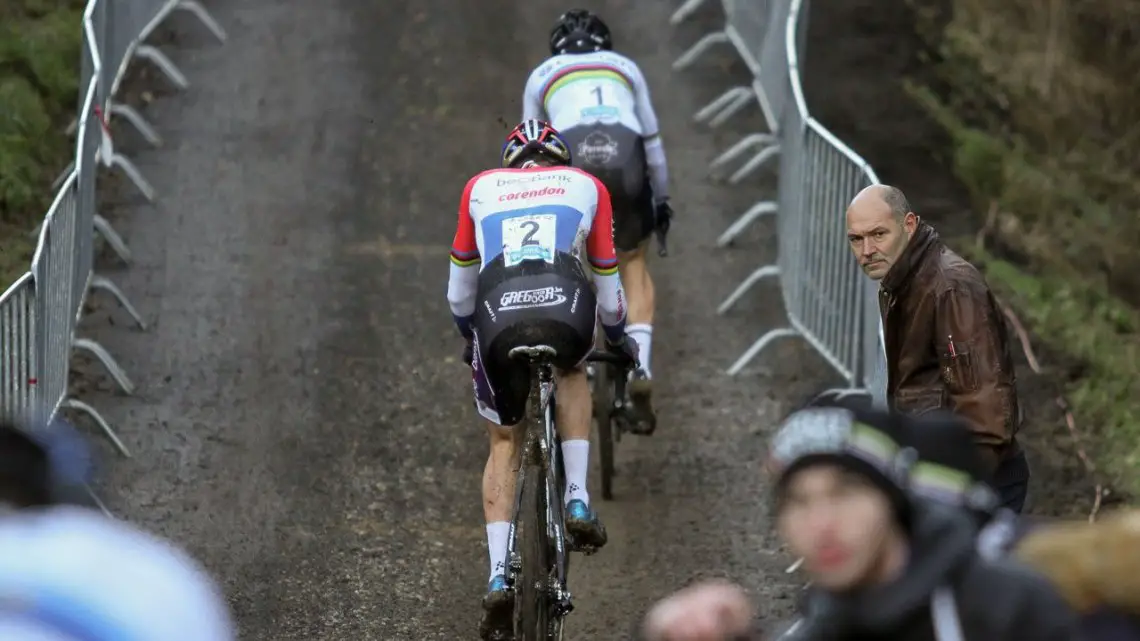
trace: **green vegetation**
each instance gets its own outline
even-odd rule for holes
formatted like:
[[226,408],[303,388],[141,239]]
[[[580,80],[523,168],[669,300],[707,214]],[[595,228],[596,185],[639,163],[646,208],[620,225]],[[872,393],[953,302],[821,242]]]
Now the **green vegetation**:
[[81,23],[84,2],[77,0],[17,0],[0,4],[0,291],[27,269],[35,241],[27,235],[44,214],[52,199],[51,182],[65,166],[73,150],[73,141],[63,133],[79,101],[77,89],[81,47]]
[[972,195],[986,225],[986,248],[973,241],[957,244],[984,269],[990,282],[1020,310],[1033,333],[1078,370],[1066,391],[1082,426],[1096,433],[1095,457],[1116,485],[1134,495],[1140,494],[1140,255],[1140,153],[1140,85],[1134,81],[1140,53],[1133,43],[1140,32],[1140,5],[1112,0],[952,0],[952,15],[940,15],[924,0],[914,0],[924,38],[932,45],[935,78],[909,87],[911,95],[948,130],[954,145],[950,164]]
[[1050,347],[1078,364],[1079,372],[1069,383],[1066,395],[1080,421],[1082,431],[1092,434],[1095,444],[1095,458],[1108,474],[1110,483],[1134,496],[1140,494],[1140,415],[1140,377],[1136,374],[1140,359],[1140,313],[1101,291],[1087,288],[1087,284],[1056,275],[1031,275],[1007,261],[998,259],[979,246],[967,244],[966,254],[985,272],[993,287],[1024,315],[1022,320]]

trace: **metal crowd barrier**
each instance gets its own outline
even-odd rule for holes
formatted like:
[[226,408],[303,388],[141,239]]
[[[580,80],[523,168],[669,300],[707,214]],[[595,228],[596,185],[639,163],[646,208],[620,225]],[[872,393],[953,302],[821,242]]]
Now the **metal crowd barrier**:
[[99,343],[77,335],[89,292],[100,289],[111,294],[143,330],[147,324],[112,281],[93,272],[97,234],[126,263],[131,257],[126,245],[106,220],[97,214],[98,165],[120,168],[148,199],[155,198],[155,191],[128,158],[115,151],[108,119],[118,114],[134,125],[147,140],[158,145],[160,138],[135,109],[116,101],[117,91],[131,61],[138,57],[153,61],[180,89],[189,86],[187,79],[160,51],[144,42],[168,15],[179,9],[193,14],[224,43],[226,35],[200,4],[192,0],[90,0],[84,13],[78,114],[70,130],[77,135],[75,158],[52,187],[59,190],[38,231],[39,240],[30,269],[0,296],[0,418],[47,426],[64,407],[90,415],[125,457],[131,454],[96,409],[72,396],[69,387],[71,356],[76,349],[87,352],[100,362],[124,392],[130,394],[135,388],[125,371]]
[[[732,88],[696,113],[695,120],[717,127],[755,99],[763,112],[769,130],[746,136],[710,163],[714,174],[750,149],[754,155],[727,180],[734,185],[775,157],[779,159],[777,198],[760,202],[742,214],[722,235],[717,244],[725,247],[758,218],[775,214],[779,254],[774,264],[761,266],[740,283],[718,308],[719,315],[728,312],[757,282],[778,277],[787,315],[786,326],[771,329],[756,339],[727,370],[735,376],[770,345],[781,338],[800,337],[811,345],[843,379],[847,391],[869,392],[878,404],[885,403],[886,373],[876,283],[864,277],[848,248],[843,217],[848,203],[861,188],[880,182],[870,165],[811,116],[802,92],[799,61],[806,43],[808,0],[721,0],[726,21],[724,29],[704,36],[674,63],[674,69],[685,69],[713,45],[731,43],[752,74],[751,86]],[[673,14],[672,23],[681,23],[709,0],[688,0]]]

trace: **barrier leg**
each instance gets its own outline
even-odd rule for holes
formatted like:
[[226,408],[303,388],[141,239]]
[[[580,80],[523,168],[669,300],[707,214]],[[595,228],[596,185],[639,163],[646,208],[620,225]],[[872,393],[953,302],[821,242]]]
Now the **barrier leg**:
[[109,164],[120,167],[128,177],[149,201],[153,202],[155,198],[155,190],[131,161],[121,154],[113,153]]
[[151,45],[140,44],[137,48],[135,53],[137,57],[143,58],[149,60],[153,63],[167,76],[170,81],[183,90],[187,89],[190,85],[189,81],[167,56],[155,47]]
[[748,91],[748,87],[735,87],[729,89],[712,100],[712,102],[698,109],[697,113],[693,114],[693,122],[704,122],[727,106],[736,102],[741,97],[741,91]]
[[730,366],[726,372],[730,376],[734,376],[740,372],[754,358],[758,355],[772,343],[779,339],[799,336],[799,332],[791,328],[772,329],[757,340],[757,341]]
[[715,45],[729,42],[728,36],[722,31],[707,34],[698,41],[675,61],[672,66],[673,70],[678,71],[685,69],[704,53]]
[[752,148],[762,147],[768,145],[773,145],[777,140],[769,134],[754,133],[746,136],[720,155],[710,162],[710,172],[715,173],[719,167],[734,160],[745,152]]
[[132,318],[140,329],[145,331],[148,326],[136,309],[130,302],[122,291],[108,278],[96,275],[92,275],[90,283],[90,288],[109,292],[116,300],[128,313]]
[[73,398],[68,397],[62,402],[62,406],[82,412],[92,418],[99,426],[121,455],[127,458],[132,458],[129,451],[119,438],[115,432],[97,411],[91,406],[83,402]]
[[[194,15],[221,43],[225,43],[228,37],[225,31],[205,8],[205,7],[195,0],[181,0],[175,8],[186,11]],[[697,0],[698,3],[704,0]]]
[[850,396],[870,396],[870,392],[866,389],[862,388],[853,387],[851,388],[834,388],[826,390],[817,395],[817,397],[821,397],[825,395],[832,395],[837,400],[849,397]]
[[73,158],[66,167],[57,177],[53,182],[51,187],[53,191],[58,190],[64,181],[68,178],[75,168],[75,161]]
[[143,137],[154,146],[160,146],[162,142],[161,138],[155,130],[142,116],[139,112],[129,105],[112,102],[110,105],[110,113],[113,115],[120,115],[130,122]]
[[722,315],[728,311],[749,289],[758,282],[766,278],[780,275],[780,268],[775,265],[768,265],[757,269],[743,281],[717,309],[717,314]]
[[737,98],[730,104],[719,114],[708,122],[709,126],[715,128],[721,125],[729,118],[739,112],[757,97],[750,87],[741,87]]
[[778,209],[777,203],[772,201],[764,201],[754,205],[737,219],[717,240],[717,247],[723,247],[727,246],[754,221],[762,216],[776,213]]
[[678,25],[689,17],[699,9],[703,5],[706,0],[687,0],[671,15],[670,22],[673,25]]
[[125,393],[129,395],[134,392],[135,387],[126,374],[105,348],[91,339],[77,338],[72,343],[73,348],[90,352],[107,370]]
[[99,233],[123,263],[130,264],[132,257],[131,253],[125,242],[108,221],[99,214],[94,214],[93,219],[93,223],[95,230]]
[[772,158],[779,154],[780,148],[778,144],[773,144],[758,153],[728,179],[728,183],[734,185],[738,183],[749,174],[759,168]]
[[89,497],[95,505],[102,513],[106,518],[115,518],[114,516],[94,491],[89,485],[85,485],[84,488]]

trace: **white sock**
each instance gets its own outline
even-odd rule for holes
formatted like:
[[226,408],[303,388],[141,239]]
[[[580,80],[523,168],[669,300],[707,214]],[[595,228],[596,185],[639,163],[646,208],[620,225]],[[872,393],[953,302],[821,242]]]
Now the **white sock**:
[[647,377],[651,378],[651,370],[650,363],[653,326],[651,324],[635,324],[627,325],[626,330],[626,334],[632,338],[637,344],[639,349],[639,355],[640,367],[645,373]]
[[510,523],[505,521],[487,523],[486,527],[490,564],[490,574],[489,581],[498,575],[506,574],[506,558],[509,541]]
[[589,496],[586,489],[586,485],[589,466],[589,440],[567,440],[561,443],[561,448],[566,480],[566,487],[564,497],[564,504],[575,499],[579,499],[589,505]]

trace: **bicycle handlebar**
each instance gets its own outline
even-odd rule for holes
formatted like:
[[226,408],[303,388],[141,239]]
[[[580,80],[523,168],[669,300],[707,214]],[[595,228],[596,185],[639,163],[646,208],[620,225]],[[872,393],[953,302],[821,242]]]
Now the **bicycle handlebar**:
[[602,349],[594,349],[587,357],[586,361],[595,362],[606,362],[626,366],[632,365],[632,360],[626,354]]

